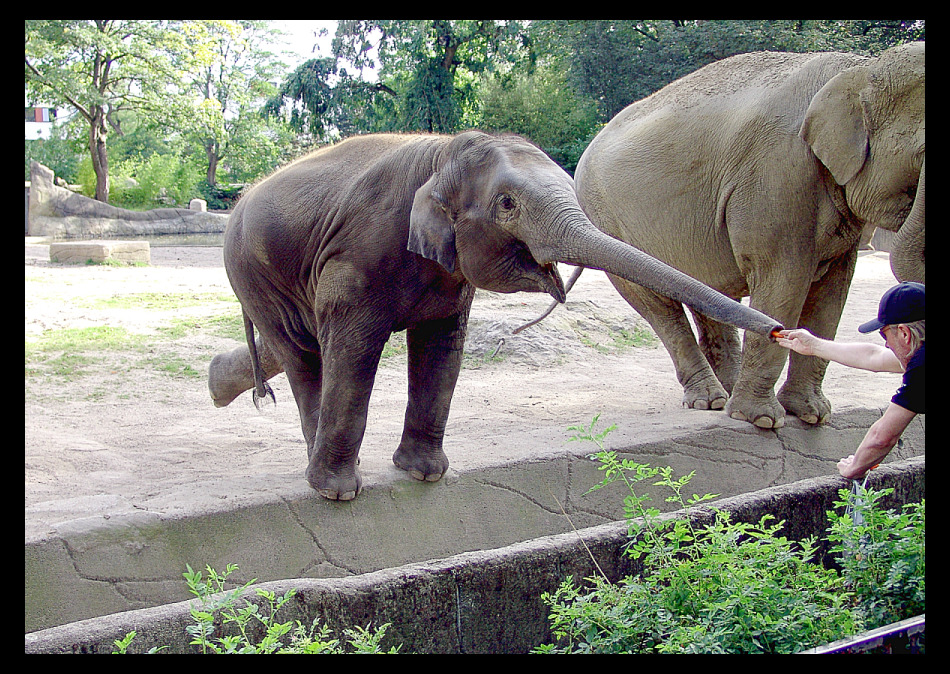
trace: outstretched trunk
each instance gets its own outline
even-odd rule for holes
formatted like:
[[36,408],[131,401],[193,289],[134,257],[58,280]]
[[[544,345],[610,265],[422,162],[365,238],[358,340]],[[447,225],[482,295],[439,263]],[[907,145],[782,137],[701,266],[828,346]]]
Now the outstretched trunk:
[[925,284],[925,162],[921,169],[916,197],[911,212],[896,234],[890,256],[890,263],[893,272],[898,281],[913,281]]
[[561,224],[554,227],[555,236],[549,234],[527,238],[532,254],[539,263],[546,264],[558,261],[605,271],[647,288],[681,303],[708,317],[769,338],[782,327],[777,321],[728,297],[685,274],[629,245],[610,237],[594,227],[578,207],[567,212],[562,211]]

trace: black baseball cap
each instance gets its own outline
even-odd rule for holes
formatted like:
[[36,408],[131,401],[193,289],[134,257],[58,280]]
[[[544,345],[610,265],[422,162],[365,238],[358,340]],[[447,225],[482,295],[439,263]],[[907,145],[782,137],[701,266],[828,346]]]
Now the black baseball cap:
[[881,298],[877,318],[861,325],[857,330],[861,333],[869,333],[880,329],[887,325],[911,323],[925,318],[925,285],[915,282],[904,282],[889,289]]

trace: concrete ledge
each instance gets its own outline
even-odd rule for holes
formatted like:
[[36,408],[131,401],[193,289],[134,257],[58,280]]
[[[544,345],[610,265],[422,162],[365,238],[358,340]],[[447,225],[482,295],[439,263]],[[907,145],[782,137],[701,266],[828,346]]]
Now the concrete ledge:
[[[90,618],[189,599],[181,574],[186,565],[223,569],[229,562],[240,566],[235,582],[355,576],[472,551],[492,549],[623,519],[622,495],[614,489],[585,493],[603,477],[596,464],[587,458],[591,445],[564,442],[563,431],[535,429],[504,436],[509,446],[531,448],[522,459],[482,463],[468,470],[452,470],[438,483],[418,483],[390,465],[384,470],[366,459],[363,494],[351,503],[319,499],[299,476],[277,475],[190,484],[131,502],[111,494],[26,507],[25,584],[25,632]],[[835,462],[853,450],[880,412],[858,408],[837,413],[828,424],[815,428],[794,420],[778,431],[768,431],[718,415],[692,414],[656,417],[611,434],[609,446],[624,457],[658,466],[671,466],[678,475],[697,471],[689,487],[696,493],[716,493],[725,498],[835,472]],[[924,416],[919,415],[904,434],[904,447],[890,462],[924,454]],[[657,491],[654,506],[670,508]]]
[[[493,550],[470,552],[435,561],[411,564],[347,578],[333,579],[300,578],[263,583],[258,586],[281,594],[294,587],[298,598],[286,606],[279,619],[309,621],[316,617],[336,631],[355,625],[392,623],[387,639],[391,644],[401,644],[404,652],[441,653],[524,653],[534,646],[551,639],[546,608],[539,598],[543,591],[553,591],[568,574],[580,579],[596,573],[593,561],[612,581],[637,570],[623,552],[627,531],[626,522],[613,522],[579,531],[545,537]],[[114,641],[134,629],[138,633],[132,651],[141,652],[155,646],[170,646],[167,652],[192,653],[184,627],[190,623],[189,601],[86,620],[25,635],[25,653],[111,653]],[[736,520],[753,522],[770,513],[785,522],[784,534],[794,539],[810,536],[823,537],[827,524],[826,511],[832,509],[845,480],[827,475],[720,500],[710,507],[696,509],[695,519],[709,521],[713,507],[730,512]],[[886,508],[925,498],[925,468],[923,456],[882,466],[871,474],[870,487],[895,487]]]
[[52,242],[49,247],[50,261],[60,263],[102,263],[110,260],[128,263],[143,263],[148,264],[150,260],[150,245],[148,241],[119,241],[91,240],[90,241]]

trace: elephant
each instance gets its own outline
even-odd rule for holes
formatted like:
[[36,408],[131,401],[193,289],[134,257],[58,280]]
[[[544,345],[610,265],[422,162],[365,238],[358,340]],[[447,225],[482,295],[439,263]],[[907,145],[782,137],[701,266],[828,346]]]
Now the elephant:
[[461,364],[467,322],[476,287],[498,292],[544,292],[563,303],[566,294],[555,262],[595,267],[656,289],[720,320],[769,336],[782,325],[597,230],[580,209],[571,177],[533,144],[515,135],[491,135],[474,130],[455,135],[387,134],[355,136],[300,158],[256,185],[240,199],[225,229],[223,254],[226,272],[244,314],[247,345],[215,357],[209,368],[209,388],[216,405],[223,406],[252,387],[255,399],[273,394],[265,379],[285,371],[297,406],[308,453],[307,481],[321,495],[332,500],[353,500],[363,488],[358,463],[371,391],[383,347],[393,332],[407,331],[409,391],[402,438],[391,460],[415,479],[433,482],[440,479],[450,465],[443,449],[443,436]]
[[[924,42],[894,46],[875,59],[846,53],[747,53],[712,63],[620,111],[594,138],[579,160],[574,180],[580,204],[596,227],[735,299],[748,296],[750,305],[784,324],[804,327],[823,338],[834,338],[855,268],[862,230],[878,227],[897,232],[890,258],[896,279],[924,282],[925,109]],[[791,353],[786,380],[776,397],[774,389],[785,365],[786,351],[757,334],[747,332],[741,346],[736,329],[696,314],[696,338],[681,304],[611,273],[610,280],[626,301],[652,325],[673,360],[686,408],[724,409],[730,416],[768,429],[784,426],[786,412],[811,425],[826,422],[832,407],[820,388],[828,362]]]

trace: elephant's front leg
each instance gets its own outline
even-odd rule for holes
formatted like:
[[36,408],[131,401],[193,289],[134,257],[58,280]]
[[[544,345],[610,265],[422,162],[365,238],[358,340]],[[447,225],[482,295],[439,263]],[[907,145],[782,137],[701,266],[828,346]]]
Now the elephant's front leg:
[[[857,258],[857,248],[832,262],[820,279],[813,284],[803,307],[799,324],[817,336],[830,340],[834,339],[851,283]],[[822,392],[822,384],[828,364],[827,360],[790,352],[787,378],[778,394],[778,399],[787,412],[810,424],[824,423],[830,415],[831,404]]]
[[[775,385],[786,363],[787,351],[765,337],[745,331],[739,376],[724,410],[732,418],[747,421],[761,428],[779,428],[785,426],[785,410],[775,395]],[[750,283],[750,306],[770,316],[783,325],[796,325],[812,275],[791,264],[773,266],[765,269],[757,268],[757,273],[749,276],[764,279],[757,284]],[[790,256],[777,256],[782,261],[795,262]]]
[[[322,387],[318,409],[314,401],[302,403],[298,400],[305,436],[311,427],[316,429],[306,475],[310,485],[323,496],[332,500],[352,500],[361,491],[362,483],[358,468],[358,454],[365,430],[370,397],[380,357],[389,332],[344,323],[327,329],[321,338]],[[288,367],[288,378],[292,374]]]
[[467,308],[462,314],[443,319],[428,321],[409,329],[407,337],[409,349],[409,396],[402,439],[393,457],[394,464],[418,480],[438,481],[448,469],[449,461],[443,450],[443,439],[451,402],[461,365],[468,315]]

